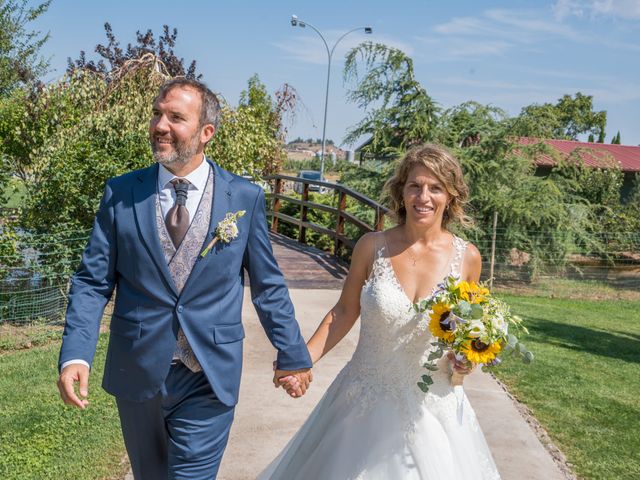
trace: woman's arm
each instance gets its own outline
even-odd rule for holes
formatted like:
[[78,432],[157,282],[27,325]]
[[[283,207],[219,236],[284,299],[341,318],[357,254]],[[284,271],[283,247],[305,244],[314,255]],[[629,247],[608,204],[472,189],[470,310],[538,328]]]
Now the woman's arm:
[[479,282],[482,266],[482,258],[480,253],[476,246],[470,243],[468,243],[462,262],[462,279],[468,282]]
[[[480,252],[475,245],[468,243],[462,262],[462,280],[469,282],[479,282],[482,266],[482,260]],[[458,374],[465,375],[470,374],[475,368],[475,364],[470,366],[467,362],[456,360],[454,354],[450,351],[447,356],[453,364],[453,368]]]
[[328,312],[307,344],[308,349],[314,364],[333,348],[350,331],[360,314],[360,298],[361,290],[368,276],[375,252],[375,237],[382,234],[371,233],[363,236],[357,243],[353,251],[350,269],[344,284],[341,295],[336,305]]

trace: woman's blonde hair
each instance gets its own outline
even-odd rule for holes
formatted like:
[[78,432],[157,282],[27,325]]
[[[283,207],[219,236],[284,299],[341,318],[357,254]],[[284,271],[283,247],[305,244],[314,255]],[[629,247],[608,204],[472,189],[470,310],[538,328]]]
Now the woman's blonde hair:
[[464,179],[460,165],[456,158],[443,147],[432,144],[424,144],[410,149],[398,163],[394,174],[386,183],[384,188],[391,210],[395,213],[398,223],[402,224],[406,223],[406,211],[403,200],[403,191],[410,171],[413,167],[418,165],[426,167],[444,187],[450,196],[450,201],[443,215],[442,227],[446,228],[451,222],[456,221],[465,226],[470,225],[470,219],[464,214],[464,206],[467,202],[469,191]]

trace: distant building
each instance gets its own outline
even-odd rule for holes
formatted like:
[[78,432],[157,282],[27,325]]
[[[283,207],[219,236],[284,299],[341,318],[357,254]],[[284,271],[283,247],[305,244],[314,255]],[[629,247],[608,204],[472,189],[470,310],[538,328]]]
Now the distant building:
[[[582,159],[587,167],[607,169],[614,162],[621,167],[624,177],[623,185],[621,189],[621,198],[626,200],[631,191],[635,177],[640,174],[640,146],[633,146],[551,139],[537,139],[524,137],[517,140],[520,145],[532,145],[542,142],[551,147],[566,158],[575,153]],[[548,155],[542,154],[535,159],[536,169],[536,175],[548,175],[556,163],[555,159]]]
[[[292,142],[285,145],[284,148],[290,158],[298,160],[310,159],[317,155],[321,155],[322,147],[321,143],[297,142]],[[346,151],[339,148],[332,144],[325,144],[325,151],[326,159],[330,160],[331,155],[335,156],[331,158],[342,160],[346,159]]]
[[[629,197],[636,177],[640,177],[640,146],[634,146],[550,139],[539,139],[523,137],[516,140],[521,145],[533,145],[542,142],[551,147],[566,158],[575,153],[582,159],[587,167],[607,169],[613,162],[620,166],[624,176],[623,185],[620,193],[623,201]],[[390,161],[395,160],[396,156],[377,153],[372,150],[372,137],[356,148],[355,153],[355,159],[361,163],[367,160]],[[556,163],[551,155],[541,154],[535,159],[536,169],[535,175],[544,176],[549,174]],[[462,148],[478,144],[481,139],[477,136],[466,138],[461,144]]]

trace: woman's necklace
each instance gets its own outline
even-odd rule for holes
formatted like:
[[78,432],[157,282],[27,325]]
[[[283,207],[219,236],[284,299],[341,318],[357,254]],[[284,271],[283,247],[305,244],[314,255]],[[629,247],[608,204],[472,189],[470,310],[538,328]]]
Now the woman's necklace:
[[417,263],[420,258],[420,257],[415,256],[413,252],[413,246],[411,245],[409,245],[407,249],[407,251],[412,261],[412,267],[416,267]]

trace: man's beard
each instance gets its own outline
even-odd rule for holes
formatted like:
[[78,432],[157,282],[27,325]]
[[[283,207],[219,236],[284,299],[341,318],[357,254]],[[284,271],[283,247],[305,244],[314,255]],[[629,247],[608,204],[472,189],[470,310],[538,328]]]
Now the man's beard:
[[179,142],[175,142],[173,151],[169,153],[161,153],[155,149],[156,141],[151,140],[151,147],[154,159],[159,163],[165,166],[178,166],[187,164],[197,152],[200,146],[199,143],[199,134],[195,134],[190,140]]

